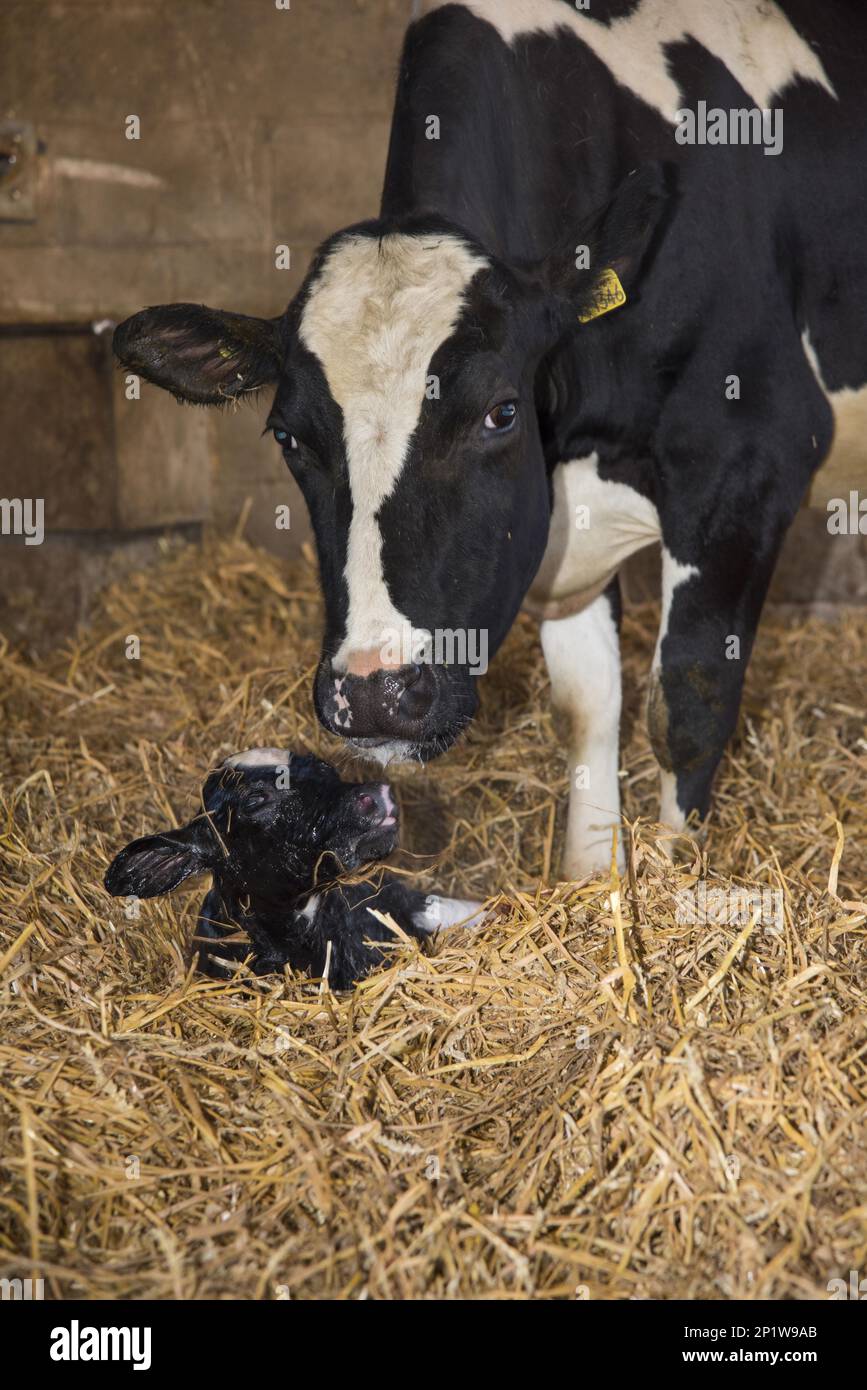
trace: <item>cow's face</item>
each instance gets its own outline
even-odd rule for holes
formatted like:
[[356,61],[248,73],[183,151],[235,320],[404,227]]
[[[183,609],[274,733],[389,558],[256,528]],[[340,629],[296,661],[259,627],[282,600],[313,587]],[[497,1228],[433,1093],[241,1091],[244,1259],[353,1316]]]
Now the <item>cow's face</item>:
[[593,270],[575,269],[576,229],[566,253],[534,267],[510,268],[448,224],[362,224],[326,242],[296,300],[279,320],[263,321],[182,304],[143,312],[117,329],[115,348],[125,364],[187,399],[215,403],[276,382],[268,423],[308,503],[316,538],[326,607],[326,635],[313,693],[322,724],[385,761],[429,758],[449,747],[477,709],[477,680],[506,634],[541,561],[548,536],[550,493],[537,416],[538,364],[575,321],[605,265],[640,261],[634,244],[646,242],[652,222],[648,209],[659,197],[654,178],[633,179],[619,216],[611,216],[623,194],[584,233]]
[[449,745],[475,712],[477,679],[506,634],[542,558],[549,528],[549,492],[534,403],[535,368],[550,339],[545,301],[536,284],[497,265],[457,234],[424,230],[383,234],[375,227],[341,235],[330,244],[294,308],[288,351],[269,421],[308,503],[316,534],[327,612],[326,636],[315,686],[316,709],[324,725],[383,758],[428,758]]

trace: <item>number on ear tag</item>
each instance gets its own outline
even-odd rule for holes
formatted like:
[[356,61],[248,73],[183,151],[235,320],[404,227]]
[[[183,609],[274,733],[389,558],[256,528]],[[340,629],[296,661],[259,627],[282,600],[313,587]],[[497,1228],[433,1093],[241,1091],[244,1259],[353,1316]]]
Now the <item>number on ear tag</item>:
[[602,273],[594,288],[592,300],[579,316],[579,322],[586,323],[626,304],[626,295],[618,276],[613,269],[607,268]]

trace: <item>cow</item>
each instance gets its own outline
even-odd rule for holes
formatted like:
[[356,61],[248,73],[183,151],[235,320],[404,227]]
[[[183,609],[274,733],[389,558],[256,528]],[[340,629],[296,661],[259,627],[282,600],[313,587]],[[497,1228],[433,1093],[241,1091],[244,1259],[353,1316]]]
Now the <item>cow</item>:
[[382,943],[395,943],[395,933],[381,918],[387,913],[409,938],[424,942],[441,929],[478,926],[484,916],[480,903],[421,892],[396,875],[382,874],[377,881],[346,878],[347,872],[362,869],[391,854],[398,842],[399,812],[388,784],[345,783],[330,764],[314,756],[284,749],[258,747],[232,755],[206,777],[201,796],[201,810],[184,826],[135,839],[116,855],[105,874],[105,886],[112,896],[150,898],[167,894],[193,874],[210,873],[214,882],[202,904],[197,923],[197,968],[213,978],[229,978],[245,960],[256,975],[282,973],[285,966],[327,980],[335,990],[349,990],[388,957]]
[[661,546],[661,622],[648,684],[647,727],[661,775],[660,820],[678,834],[706,820],[715,772],[736,724],[744,676],[775,561],[798,507],[834,492],[863,466],[867,417],[867,130],[864,89],[867,14],[853,5],[802,0],[536,0],[428,1],[406,31],[379,215],[328,238],[287,310],[267,320],[185,303],[146,309],[117,327],[114,347],[123,364],[186,401],[219,405],[270,388],[269,425],[306,499],[315,533],[327,620],[313,697],[321,724],[381,763],[431,759],[451,747],[476,713],[478,678],[464,650],[431,660],[438,634],[481,634],[495,653],[523,605],[537,618],[571,783],[562,872],[569,879],[605,868],[619,817],[620,567],[634,552]]

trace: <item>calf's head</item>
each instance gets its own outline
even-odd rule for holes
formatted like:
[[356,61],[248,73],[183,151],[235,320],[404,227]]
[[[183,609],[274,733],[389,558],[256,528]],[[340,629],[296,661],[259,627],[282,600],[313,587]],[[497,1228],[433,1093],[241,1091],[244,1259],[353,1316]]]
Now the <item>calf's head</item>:
[[550,483],[539,422],[539,364],[577,322],[607,267],[615,269],[629,294],[664,203],[662,172],[649,165],[629,178],[607,206],[569,235],[565,246],[538,264],[506,265],[453,225],[436,220],[364,223],[333,236],[321,249],[299,293],[283,315],[268,321],[184,303],[145,310],[117,327],[114,348],[124,365],[187,401],[215,405],[275,386],[268,423],[306,500],[314,527],[326,605],[326,632],[313,695],[323,725],[385,761],[435,756],[451,744],[477,708],[476,679],[506,635],[541,561],[549,531]]
[[398,813],[387,784],[345,784],[330,764],[311,756],[292,754],[287,750],[257,748],[230,758],[206,780],[202,793],[202,812],[185,826],[135,840],[118,854],[108,869],[104,882],[111,895],[146,898],[166,894],[194,873],[211,872],[222,892],[285,905],[320,883],[391,854],[398,840]]

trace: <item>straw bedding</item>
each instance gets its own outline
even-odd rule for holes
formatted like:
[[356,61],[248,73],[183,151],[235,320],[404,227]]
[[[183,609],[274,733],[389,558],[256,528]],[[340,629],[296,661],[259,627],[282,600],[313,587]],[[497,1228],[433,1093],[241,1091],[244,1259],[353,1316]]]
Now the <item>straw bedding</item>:
[[[865,955],[867,613],[845,612],[835,621],[766,619],[754,657],[739,733],[721,772],[709,838],[672,863],[649,823],[656,780],[640,712],[656,617],[648,608],[628,613],[624,633],[627,702],[623,787],[635,834],[625,881],[553,885],[565,781],[535,629],[522,619],[485,679],[483,715],[462,746],[428,769],[398,773],[407,868],[421,881],[464,896],[499,895],[496,919],[480,933],[441,941],[434,955],[398,941],[393,962],[348,997],[301,978],[215,982],[191,975],[187,958],[202,882],[129,912],[100,887],[107,860],[129,838],[190,817],[208,765],[241,746],[286,744],[318,750],[349,770],[343,751],[316,726],[309,697],[321,609],[310,560],[291,572],[237,538],[165,555],[160,566],[107,593],[93,626],[70,648],[29,659],[1,647],[3,770],[0,786],[0,1277],[44,1277],[52,1296],[127,1298],[826,1298],[828,1280],[865,1267],[867,1255],[867,961]],[[782,893],[782,921],[684,922],[676,893],[704,878],[715,885],[746,884]],[[141,638],[141,660],[124,655],[131,634]]]

